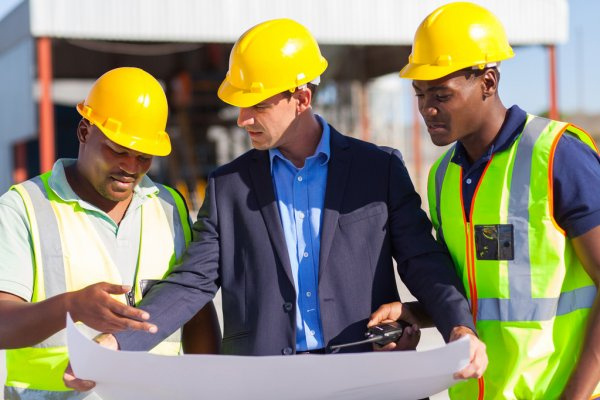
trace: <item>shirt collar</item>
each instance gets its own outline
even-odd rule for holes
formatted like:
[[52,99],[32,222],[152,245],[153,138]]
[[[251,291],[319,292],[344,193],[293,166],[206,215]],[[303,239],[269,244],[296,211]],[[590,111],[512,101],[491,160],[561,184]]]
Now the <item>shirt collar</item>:
[[[321,139],[320,140],[318,146],[317,146],[313,155],[307,158],[308,159],[315,157],[318,157],[322,166],[328,163],[330,156],[330,127],[324,118],[316,114],[315,116],[320,125],[322,129]],[[274,158],[277,157],[283,160],[288,161],[284,155],[280,152],[278,148],[269,149],[269,155],[271,166],[271,173],[273,173]]]
[[[70,166],[76,163],[77,159],[67,159],[63,158],[56,161],[53,167],[48,183],[50,187],[63,201],[70,202],[76,201],[83,206],[88,203],[81,199],[74,191],[69,184],[65,172],[65,168]],[[144,175],[139,184],[134,188],[133,193],[134,198],[139,199],[140,204],[150,196],[156,194],[159,190],[149,177]]]
[[527,113],[516,105],[514,105],[507,110],[506,116],[498,134],[490,146],[487,152],[478,160],[471,164],[469,163],[466,151],[461,142],[457,142],[453,156],[451,160],[454,163],[459,165],[466,170],[486,162],[491,158],[493,154],[505,150],[510,147],[519,136],[522,131],[527,118]]

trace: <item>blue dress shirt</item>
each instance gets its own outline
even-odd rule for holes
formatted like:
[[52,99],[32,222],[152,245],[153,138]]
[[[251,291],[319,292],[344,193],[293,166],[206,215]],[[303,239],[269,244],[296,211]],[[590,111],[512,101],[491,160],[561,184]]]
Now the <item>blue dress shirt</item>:
[[323,130],[321,138],[314,154],[306,159],[303,168],[297,168],[277,149],[269,150],[272,177],[289,257],[296,291],[296,351],[303,351],[322,348],[324,344],[320,316],[318,290],[318,279],[322,214],[324,202],[330,149],[330,133],[329,126],[323,118],[316,116]]

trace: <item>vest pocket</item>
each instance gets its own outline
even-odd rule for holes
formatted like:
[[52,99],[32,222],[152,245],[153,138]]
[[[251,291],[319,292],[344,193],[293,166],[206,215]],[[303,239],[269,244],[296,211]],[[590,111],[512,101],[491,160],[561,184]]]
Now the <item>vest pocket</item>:
[[475,225],[475,235],[476,255],[478,260],[514,260],[514,236],[513,231],[514,229],[512,224],[498,224],[496,225]]

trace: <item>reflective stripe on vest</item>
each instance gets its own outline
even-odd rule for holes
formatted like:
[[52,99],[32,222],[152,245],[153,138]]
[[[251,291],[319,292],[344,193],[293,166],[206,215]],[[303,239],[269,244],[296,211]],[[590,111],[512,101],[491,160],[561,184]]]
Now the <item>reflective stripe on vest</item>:
[[[553,218],[552,171],[554,152],[559,139],[566,130],[594,149],[595,145],[586,133],[571,125],[529,115],[524,130],[511,147],[494,154],[486,166],[473,196],[470,219],[465,216],[462,198],[462,168],[451,162],[454,146],[435,163],[429,175],[428,192],[432,220],[438,236],[447,245],[476,315],[476,325],[482,340],[486,343],[490,362],[485,375],[485,390],[481,391],[476,380],[459,383],[450,390],[451,399],[476,398],[483,394],[486,399],[506,399],[557,398],[562,391],[580,352],[588,314],[598,291],[577,258],[571,244]],[[509,225],[513,228],[513,259],[492,260],[480,258],[475,240],[475,226]]]
[[[76,202],[65,202],[56,195],[48,185],[49,173],[12,187],[23,199],[30,226],[35,267],[32,303],[69,291],[78,290],[93,283],[104,281],[120,284],[129,280],[122,280],[117,268],[86,214]],[[191,231],[185,203],[171,188],[157,185],[160,189],[158,196],[150,196],[141,206],[140,244],[134,285],[136,303],[141,300],[140,281],[145,279],[158,280],[163,278],[182,256],[191,238]],[[67,391],[62,382],[62,376],[67,360],[64,331],[60,331],[33,347],[7,351],[7,386],[48,391]],[[178,330],[152,351],[164,354],[178,354],[180,347],[180,334]],[[88,338],[95,336],[97,332],[80,324]],[[31,392],[19,390],[12,394],[20,393],[18,398],[30,398],[24,393],[39,394],[36,390]],[[115,296],[118,301],[125,302],[124,296]]]
[[[592,285],[561,293],[559,297],[551,298],[533,298],[531,294],[531,270],[529,252],[529,246],[519,246],[520,251],[515,253],[515,260],[508,260],[508,274],[509,290],[511,297],[507,299],[491,298],[479,298],[477,320],[526,321],[541,321],[550,319],[557,315],[562,315],[578,309],[591,307],[596,294],[596,288]],[[512,182],[509,196],[508,217],[508,223],[514,226],[514,243],[529,243],[529,203],[530,181],[533,147],[539,136],[548,126],[549,120],[539,117],[534,117],[524,128],[516,154],[513,170],[519,172],[512,175]],[[441,198],[442,186],[455,146],[443,155],[435,174],[435,184],[436,204],[441,204]],[[443,240],[441,207],[435,207],[438,223],[436,229],[439,239]]]
[[43,390],[28,389],[28,388],[11,387],[5,386],[4,389],[4,400],[102,400],[95,392],[75,392],[71,391],[57,392],[50,392]]

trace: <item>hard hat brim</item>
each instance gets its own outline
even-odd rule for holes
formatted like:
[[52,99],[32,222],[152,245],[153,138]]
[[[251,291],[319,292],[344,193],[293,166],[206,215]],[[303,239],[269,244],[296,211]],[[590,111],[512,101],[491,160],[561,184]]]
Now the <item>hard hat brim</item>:
[[399,74],[401,78],[426,81],[439,79],[451,74],[459,70],[480,65],[485,65],[491,62],[497,62],[514,57],[514,53],[511,53],[497,59],[487,61],[483,61],[478,64],[473,64],[472,62],[452,65],[448,66],[442,66],[427,64],[412,64],[410,63],[403,67]]
[[77,104],[76,108],[79,114],[95,126],[110,140],[119,145],[132,150],[149,155],[156,156],[165,156],[171,153],[171,145],[169,136],[166,131],[158,132],[156,141],[152,141],[148,139],[131,136],[121,132],[117,133],[103,126],[101,121],[96,121],[93,116],[89,116],[84,113],[84,102]]
[[226,103],[236,107],[243,108],[251,107],[265,100],[286,90],[287,89],[274,88],[276,89],[266,90],[256,93],[246,90],[238,88],[232,85],[225,79],[220,86],[217,93],[219,98]]
[[400,72],[400,77],[402,78],[414,80],[421,80],[426,81],[439,79],[451,74],[461,69],[469,67],[471,65],[459,66],[454,65],[452,66],[434,66],[426,64],[419,65],[413,64],[407,64]]

